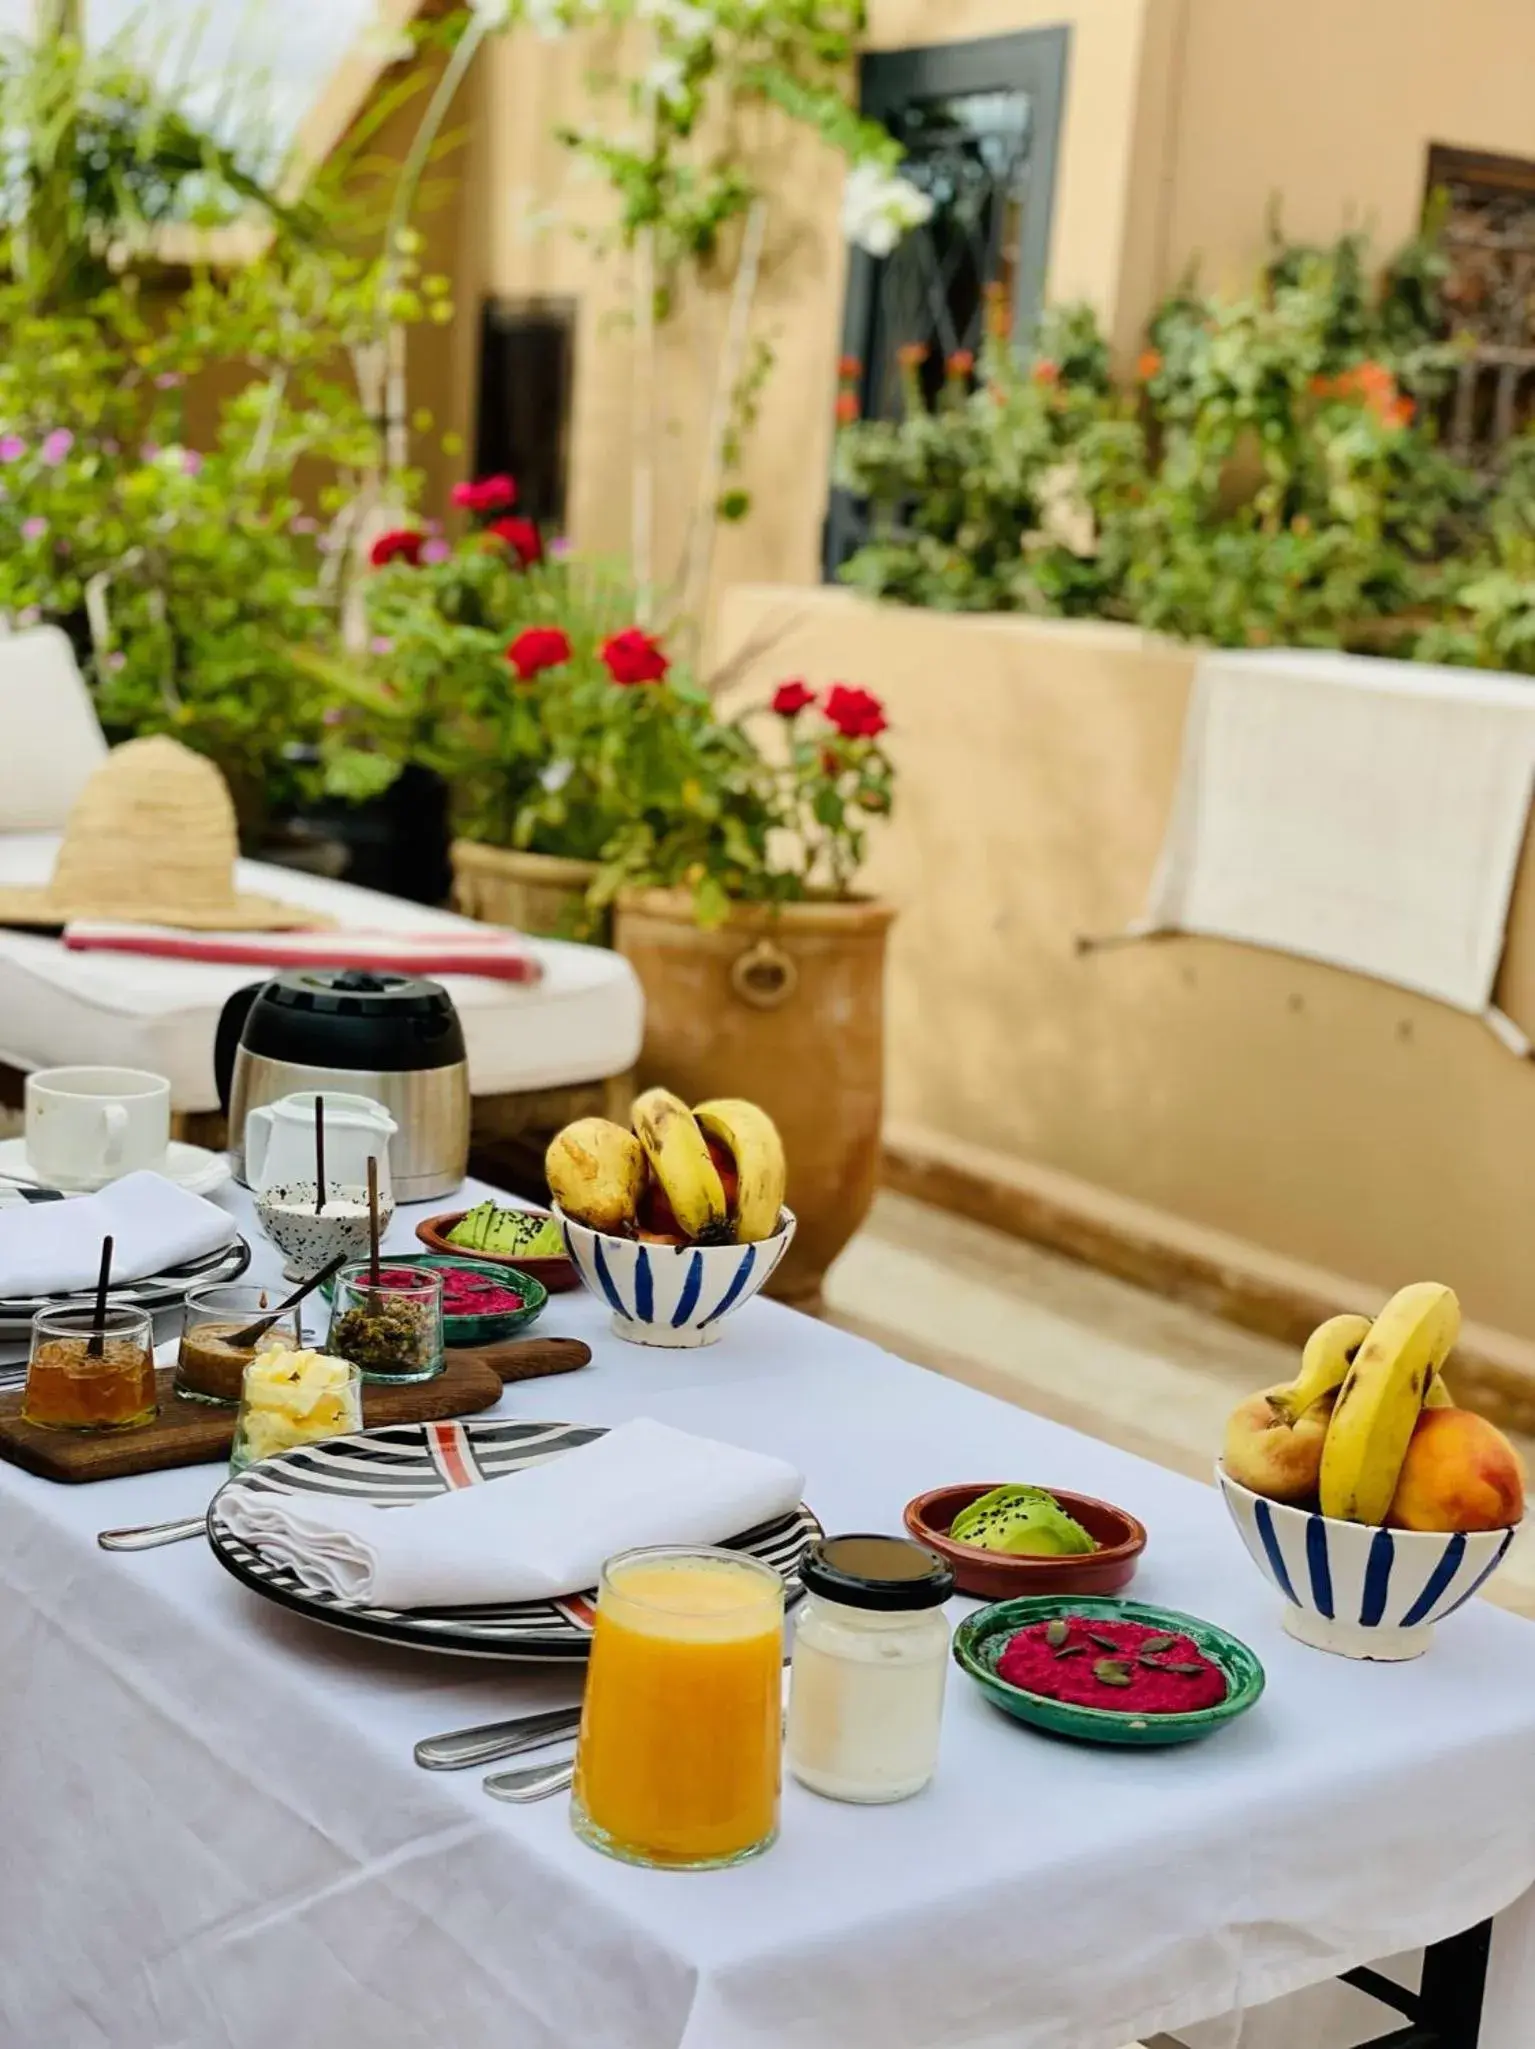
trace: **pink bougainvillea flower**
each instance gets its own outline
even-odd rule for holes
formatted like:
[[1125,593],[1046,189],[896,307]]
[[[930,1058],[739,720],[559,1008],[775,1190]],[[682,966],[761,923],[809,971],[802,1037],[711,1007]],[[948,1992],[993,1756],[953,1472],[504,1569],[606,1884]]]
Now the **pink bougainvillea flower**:
[[524,682],[530,681],[543,672],[569,661],[572,651],[571,643],[566,633],[558,627],[532,627],[521,632],[506,649],[506,658]]
[[49,433],[39,445],[39,455],[42,462],[49,467],[58,467],[67,457],[75,444],[75,437],[70,429],[60,428]]
[[837,684],[829,691],[823,708],[826,717],[844,739],[873,739],[886,730],[888,723],[882,703],[875,695],[863,689]]
[[22,538],[30,543],[40,540],[49,532],[48,520],[39,516],[32,516],[22,522],[20,530]]
[[456,507],[473,512],[486,512],[509,508],[517,502],[517,488],[513,477],[502,474],[456,484],[450,494],[452,504]]
[[127,665],[127,656],[122,650],[114,650],[105,656],[104,665],[107,670],[114,673],[120,672]]
[[156,375],[153,380],[154,384],[158,389],[167,390],[180,386],[184,381],[183,373],[175,371],[164,371]]
[[200,452],[190,449],[183,449],[181,453],[181,468],[186,475],[193,477],[199,475],[203,467],[204,459]]
[[428,565],[438,565],[448,560],[452,552],[451,545],[442,537],[432,537],[424,541],[420,553],[419,562]]
[[771,701],[771,710],[785,718],[792,718],[816,702],[816,693],[808,688],[804,681],[796,679],[784,682],[777,688]]
[[627,686],[662,681],[671,667],[668,658],[657,641],[637,627],[631,627],[604,642],[599,653],[615,683]]
[[0,437],[0,462],[10,463],[25,455],[27,451],[27,442],[21,437],[14,434],[6,434]]
[[394,651],[394,642],[392,638],[386,635],[373,635],[369,642],[369,651],[376,656],[386,656]]

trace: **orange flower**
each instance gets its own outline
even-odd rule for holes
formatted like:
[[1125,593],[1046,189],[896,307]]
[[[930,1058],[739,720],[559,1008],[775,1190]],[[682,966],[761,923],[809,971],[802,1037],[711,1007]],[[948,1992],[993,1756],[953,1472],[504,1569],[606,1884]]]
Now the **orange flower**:
[[900,345],[896,352],[898,365],[904,370],[911,372],[918,370],[925,362],[929,352],[926,345],[915,342]]
[[954,352],[947,358],[946,369],[949,376],[958,379],[968,378],[973,372],[975,365],[975,357],[972,350],[959,350]]
[[846,426],[857,422],[860,417],[860,408],[857,393],[848,389],[838,392],[835,407],[835,416],[838,424]]
[[1153,348],[1143,351],[1137,361],[1136,374],[1139,381],[1148,382],[1159,373],[1163,364],[1163,358],[1161,352]]
[[1416,409],[1414,400],[1407,397],[1398,397],[1388,405],[1380,409],[1380,416],[1386,425],[1397,430],[1405,429],[1412,423]]
[[1394,397],[1396,388],[1394,376],[1384,365],[1374,360],[1367,360],[1354,368],[1352,375],[1357,388],[1368,397],[1386,400]]
[[1041,358],[1033,364],[1030,374],[1033,381],[1042,386],[1053,387],[1059,384],[1061,375],[1059,365],[1051,359]]
[[842,381],[855,381],[861,377],[863,366],[860,358],[854,355],[844,355],[839,358],[838,375]]

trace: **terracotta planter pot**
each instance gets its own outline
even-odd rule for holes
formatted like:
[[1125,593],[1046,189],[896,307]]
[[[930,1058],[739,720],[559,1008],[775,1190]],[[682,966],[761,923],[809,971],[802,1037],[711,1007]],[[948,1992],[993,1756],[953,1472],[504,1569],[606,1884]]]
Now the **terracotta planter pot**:
[[637,892],[620,897],[615,943],[637,969],[648,1008],[639,1085],[666,1085],[691,1103],[713,1096],[738,1095],[760,1102],[782,1130],[789,1166],[788,1201],[798,1217],[798,1235],[768,1289],[775,1297],[804,1303],[817,1297],[825,1270],[866,1217],[877,1183],[882,1121],[884,959],[892,908],[876,902],[789,905],[776,910],[741,906],[716,930],[700,930],[685,893]]
[[609,944],[609,919],[589,911],[583,899],[598,870],[593,862],[499,848],[460,839],[452,844],[454,907],[466,916],[540,936],[578,939],[600,944]]

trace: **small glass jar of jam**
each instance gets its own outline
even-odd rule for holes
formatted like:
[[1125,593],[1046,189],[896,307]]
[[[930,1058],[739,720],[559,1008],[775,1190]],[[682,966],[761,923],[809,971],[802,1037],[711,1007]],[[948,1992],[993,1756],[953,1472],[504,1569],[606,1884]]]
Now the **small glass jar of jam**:
[[30,1354],[22,1411],[23,1420],[40,1428],[66,1430],[125,1430],[149,1424],[158,1414],[151,1315],[145,1310],[129,1306],[108,1306],[99,1324],[93,1308],[39,1309],[32,1318]]
[[437,1376],[444,1368],[444,1339],[441,1274],[434,1269],[389,1263],[374,1284],[367,1260],[343,1267],[336,1280],[326,1349],[356,1364],[365,1381],[396,1384],[422,1381]]
[[186,1296],[174,1386],[178,1395],[202,1402],[235,1406],[241,1401],[244,1371],[258,1352],[298,1348],[301,1342],[293,1318],[303,1312],[294,1310],[269,1327],[256,1342],[234,1345],[228,1341],[271,1314],[271,1289],[249,1282],[225,1282],[192,1289]]

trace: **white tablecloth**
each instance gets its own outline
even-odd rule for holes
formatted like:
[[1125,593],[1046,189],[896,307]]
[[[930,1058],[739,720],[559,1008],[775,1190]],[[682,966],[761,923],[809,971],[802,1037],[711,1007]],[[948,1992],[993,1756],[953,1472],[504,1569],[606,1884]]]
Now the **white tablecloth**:
[[[648,1414],[785,1455],[809,1473],[809,1498],[831,1528],[896,1528],[907,1497],[943,1479],[1008,1475],[1113,1498],[1144,1519],[1152,1537],[1134,1593],[1223,1621],[1263,1656],[1271,1684],[1258,1711],[1205,1745],[1158,1753],[1077,1750],[1035,1736],[995,1713],[954,1673],[938,1782],[919,1800],[885,1810],[842,1807],[787,1787],[782,1842],[764,1859],[725,1875],[654,1875],[607,1862],[571,1836],[562,1799],[518,1810],[485,1799],[476,1773],[425,1775],[410,1760],[420,1736],[570,1697],[571,1678],[376,1648],[277,1611],[227,1577],[201,1544],[117,1557],[95,1548],[96,1530],[192,1512],[218,1477],[206,1467],[67,1490],[0,1467],[0,1662],[6,1711],[0,1754],[0,2044],[5,2049],[721,2049],[1105,2049],[1266,2000],[1501,1912],[1482,2049],[1526,2049],[1535,2035],[1535,1945],[1526,1893],[1535,1881],[1535,1629],[1480,1602],[1453,1621],[1428,1659],[1406,1667],[1357,1666],[1294,1645],[1211,1490],[906,1365],[853,1338],[759,1301],[709,1350],[666,1354],[611,1341],[593,1301],[554,1300],[544,1327],[589,1338],[598,1357],[583,1373],[509,1391],[510,1412],[578,1421]],[[401,1250],[412,1241],[408,1211],[390,1234]]]

